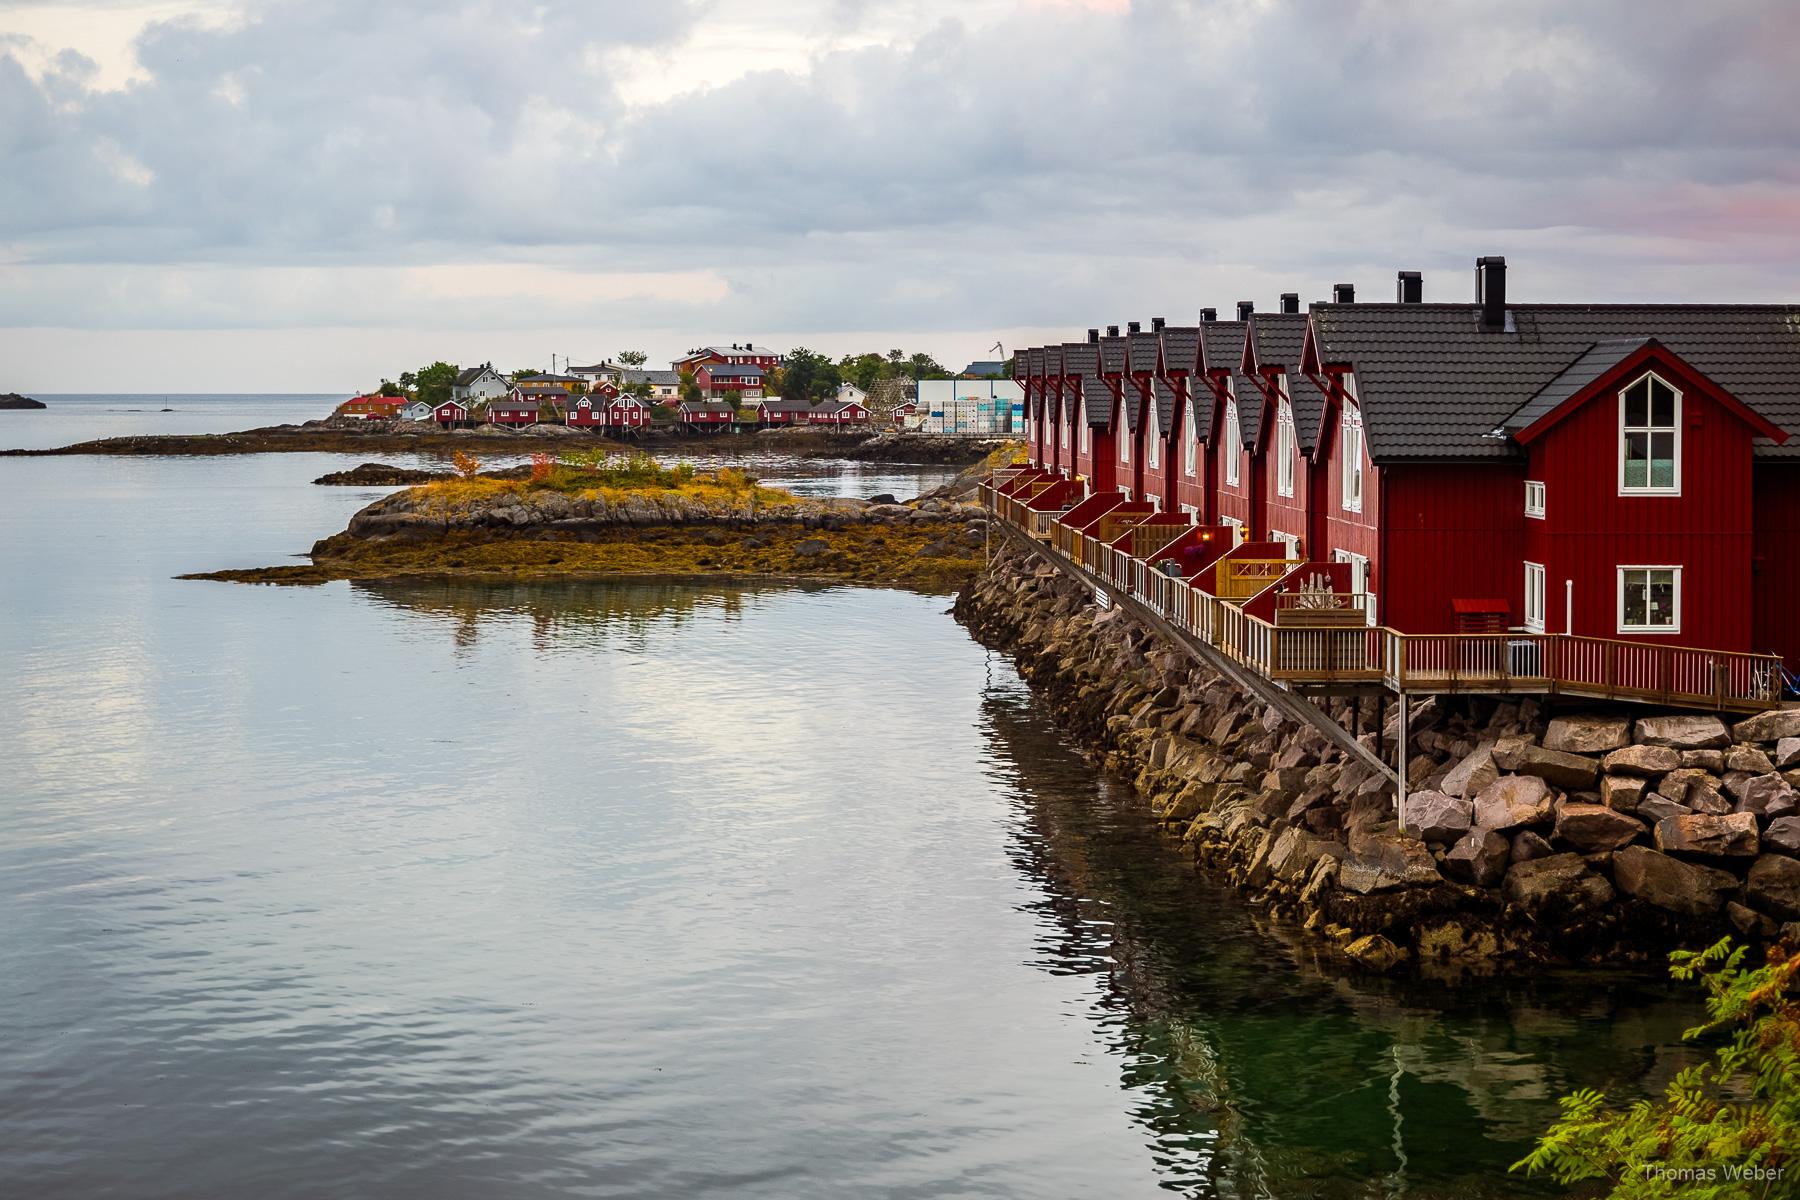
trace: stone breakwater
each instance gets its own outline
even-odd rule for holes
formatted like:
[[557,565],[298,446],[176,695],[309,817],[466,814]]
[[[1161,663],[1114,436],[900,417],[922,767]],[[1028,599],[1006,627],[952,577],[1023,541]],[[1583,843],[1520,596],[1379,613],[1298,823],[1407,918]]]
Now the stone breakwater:
[[[1560,709],[1528,698],[1440,697],[1414,704],[1407,766],[1409,831],[1398,830],[1389,778],[1203,666],[1120,609],[1100,611],[1087,589],[1010,540],[958,599],[956,613],[978,639],[1013,656],[1023,677],[1107,769],[1131,778],[1156,818],[1192,848],[1198,865],[1225,876],[1253,902],[1298,923],[1370,968],[1386,970],[1408,959],[1650,959],[1730,933],[1753,941],[1800,936],[1800,710],[1774,711],[1730,724],[1716,716],[1666,713],[1642,707]],[[1335,714],[1373,748],[1376,701],[1340,701]],[[1385,736],[1390,761],[1398,718],[1391,704]]]

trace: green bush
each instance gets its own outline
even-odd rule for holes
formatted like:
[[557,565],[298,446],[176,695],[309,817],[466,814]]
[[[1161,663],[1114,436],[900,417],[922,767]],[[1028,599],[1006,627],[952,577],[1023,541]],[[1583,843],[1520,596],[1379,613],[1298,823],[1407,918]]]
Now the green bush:
[[1704,951],[1671,954],[1671,973],[1677,980],[1698,980],[1707,991],[1709,1020],[1684,1034],[1690,1040],[1731,1030],[1710,1065],[1689,1067],[1673,1078],[1662,1101],[1642,1101],[1623,1111],[1607,1109],[1602,1093],[1585,1089],[1561,1100],[1562,1117],[1513,1170],[1549,1174],[1562,1184],[1601,1180],[1611,1182],[1611,1200],[1647,1200],[1654,1197],[1715,1198],[1772,1197],[1800,1194],[1800,1007],[1794,998],[1800,958],[1773,949],[1765,966],[1750,971],[1741,966],[1747,951],[1725,939]]

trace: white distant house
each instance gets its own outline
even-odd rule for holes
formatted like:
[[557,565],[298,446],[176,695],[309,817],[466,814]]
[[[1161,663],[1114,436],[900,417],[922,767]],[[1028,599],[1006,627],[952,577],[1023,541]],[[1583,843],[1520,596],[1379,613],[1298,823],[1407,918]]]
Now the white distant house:
[[432,420],[434,416],[434,409],[430,404],[422,400],[415,399],[401,408],[399,415],[401,419],[412,421],[425,421]]
[[672,370],[627,370],[623,372],[621,388],[628,389],[640,383],[649,385],[650,391],[648,399],[653,404],[676,403],[680,398],[680,378],[678,373]]
[[584,380],[590,387],[601,382],[608,382],[617,387],[623,387],[625,370],[616,364],[605,361],[587,366],[570,366],[566,368],[567,374]]
[[853,404],[864,408],[868,408],[868,395],[864,390],[851,383],[845,382],[840,384],[834,398],[835,405]]
[[452,386],[452,398],[467,408],[508,395],[511,389],[511,383],[492,367],[491,362],[481,366],[468,368],[459,373]]

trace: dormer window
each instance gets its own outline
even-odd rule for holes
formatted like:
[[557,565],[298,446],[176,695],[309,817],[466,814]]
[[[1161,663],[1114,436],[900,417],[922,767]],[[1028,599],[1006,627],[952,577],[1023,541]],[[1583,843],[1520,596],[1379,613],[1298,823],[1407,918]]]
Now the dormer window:
[[1234,397],[1228,392],[1225,407],[1225,433],[1221,451],[1224,459],[1225,484],[1234,488],[1239,485],[1242,444],[1238,414]]
[[1121,409],[1119,422],[1117,427],[1120,447],[1119,460],[1121,464],[1129,464],[1131,460],[1130,454],[1132,437],[1132,433]]
[[1294,493],[1295,428],[1291,408],[1286,399],[1281,399],[1278,404],[1277,423],[1278,428],[1277,447],[1277,491],[1280,496],[1292,497]]
[[1197,435],[1197,427],[1192,417],[1192,410],[1190,405],[1187,421],[1182,422],[1185,432],[1185,456],[1184,467],[1186,476],[1192,478],[1196,476],[1199,439]]
[[1676,495],[1680,494],[1680,422],[1681,394],[1655,373],[1647,373],[1619,393],[1621,433],[1620,494]]
[[1346,403],[1341,418],[1340,470],[1341,474],[1341,506],[1345,512],[1361,513],[1363,506],[1363,428],[1358,408],[1353,404]]
[[1147,452],[1147,466],[1154,471],[1160,469],[1160,440],[1158,420],[1159,418],[1153,409],[1150,426],[1146,430]]

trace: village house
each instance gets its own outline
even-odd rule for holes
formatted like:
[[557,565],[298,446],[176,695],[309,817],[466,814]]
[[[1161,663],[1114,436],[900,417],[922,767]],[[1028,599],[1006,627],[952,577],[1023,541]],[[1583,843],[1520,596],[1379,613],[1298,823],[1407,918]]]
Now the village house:
[[736,406],[723,401],[704,401],[684,401],[678,404],[676,409],[678,421],[683,429],[692,432],[714,432],[731,428],[737,418]]
[[448,429],[469,427],[475,424],[470,406],[459,400],[452,399],[439,404],[434,411],[433,418],[441,428]]
[[377,393],[358,395],[344,402],[337,408],[337,414],[355,419],[368,420],[385,420],[397,418],[407,399],[401,396],[390,396]]
[[623,390],[643,385],[648,388],[650,404],[674,404],[680,397],[680,377],[678,372],[671,370],[625,370],[620,385]]
[[732,393],[745,400],[760,399],[764,394],[764,367],[752,364],[705,362],[694,367],[694,382],[705,398],[721,399]]
[[1424,303],[1417,272],[1400,273],[1394,303],[1358,302],[1349,284],[1303,310],[1294,292],[1268,314],[1243,301],[1233,321],[1205,309],[1195,328],[1097,333],[1085,342],[1020,351],[1014,371],[1026,392],[1030,460],[1093,493],[1117,490],[1279,549],[1278,557],[1339,568],[1370,622],[1418,635],[1496,628],[1725,652],[1773,652],[1800,667],[1800,631],[1788,617],[1800,580],[1800,561],[1787,546],[1800,516],[1800,305],[1522,304],[1509,301],[1504,259],[1478,260],[1475,303]]
[[728,346],[707,346],[692,350],[686,355],[673,361],[670,367],[679,374],[682,370],[694,370],[711,363],[758,367],[766,372],[780,368],[783,356],[773,349],[746,342],[742,344],[733,343]]
[[758,422],[765,426],[780,426],[808,424],[814,407],[808,402],[767,396],[756,404]]
[[840,428],[867,424],[870,412],[863,404],[851,400],[831,399],[823,402],[810,411],[807,418],[809,424],[835,427]]
[[588,381],[579,376],[571,374],[560,374],[544,373],[521,377],[513,382],[513,390],[527,393],[546,394],[559,391],[565,394],[580,394],[588,389]]
[[459,402],[466,408],[506,395],[511,389],[511,385],[505,377],[493,368],[491,362],[462,370],[452,383],[451,399]]
[[403,405],[398,414],[401,419],[409,421],[428,421],[433,419],[434,413],[433,407],[429,403],[422,400],[414,399]]
[[625,370],[612,362],[602,362],[586,366],[570,366],[566,368],[566,375],[582,381],[590,388],[599,383],[605,382],[623,387]]

